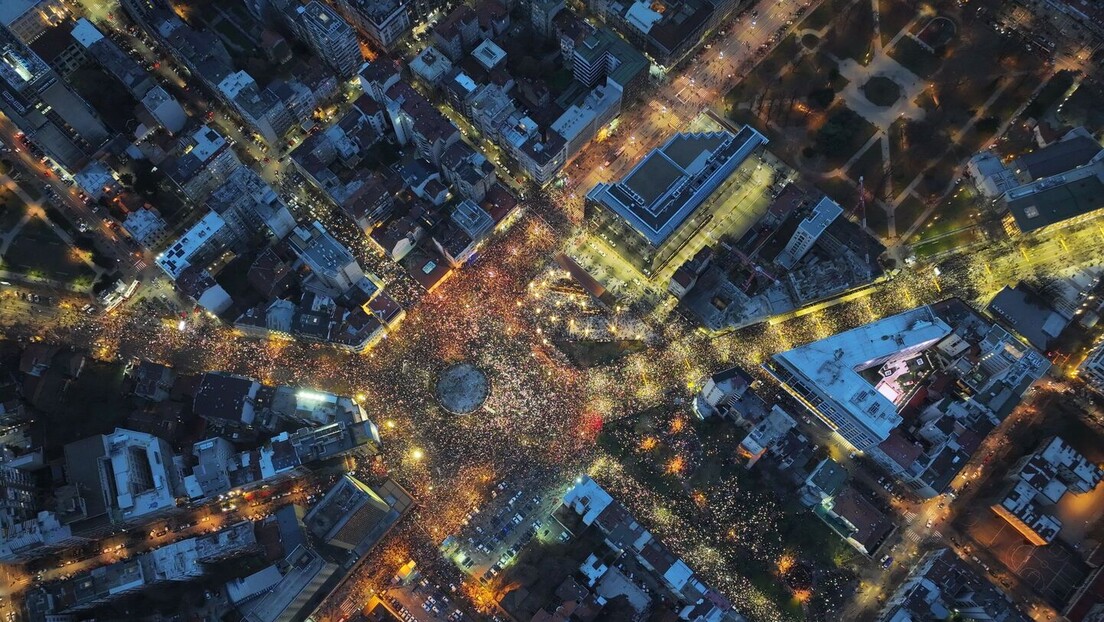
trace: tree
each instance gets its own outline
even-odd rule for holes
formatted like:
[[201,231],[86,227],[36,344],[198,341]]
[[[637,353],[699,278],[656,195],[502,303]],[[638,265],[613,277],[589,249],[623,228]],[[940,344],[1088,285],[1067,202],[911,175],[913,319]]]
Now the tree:
[[816,150],[829,158],[840,158],[850,154],[853,148],[852,142],[854,138],[860,131],[863,120],[857,113],[845,108],[835,114],[824,124],[816,135],[815,144]]
[[538,60],[532,56],[526,55],[519,60],[517,66],[517,74],[522,77],[534,79],[540,76],[540,64]]
[[609,600],[603,608],[595,618],[594,622],[632,622],[636,614],[635,610],[625,595],[620,595]]
[[835,91],[829,87],[818,89],[813,91],[808,94],[808,100],[815,108],[822,109],[827,109],[835,99]]
[[157,176],[153,173],[153,164],[146,160],[135,160],[133,165],[134,175],[134,190],[147,198],[151,198],[156,194],[159,180]]
[[989,134],[995,133],[999,127],[999,118],[995,116],[988,116],[977,121],[975,125],[975,129],[978,133]]

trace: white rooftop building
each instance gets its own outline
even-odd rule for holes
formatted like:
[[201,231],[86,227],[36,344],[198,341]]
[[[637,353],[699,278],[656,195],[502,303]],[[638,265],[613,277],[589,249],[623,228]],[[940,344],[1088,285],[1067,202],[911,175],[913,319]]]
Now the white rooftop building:
[[320,222],[315,221],[310,225],[296,226],[288,238],[293,249],[303,263],[311,269],[311,275],[307,283],[308,288],[329,296],[339,296],[347,292],[355,285],[367,278],[363,270],[351,252],[328,232]]
[[115,180],[111,172],[106,165],[99,161],[94,161],[74,175],[74,181],[82,191],[94,200],[98,200],[115,185]]
[[113,516],[114,522],[129,522],[176,509],[176,499],[184,494],[180,465],[168,443],[162,439],[145,433],[117,428],[112,434],[102,436],[105,452],[98,465],[103,489],[108,495],[108,507]]
[[157,257],[156,262],[174,281],[184,269],[191,265],[193,260],[200,256],[205,255],[214,248],[222,248],[220,233],[227,223],[216,213],[212,211],[207,214],[167,249]]
[[757,424],[741,442],[739,446],[739,453],[748,459],[747,468],[751,467],[773,446],[788,432],[796,426],[794,419],[775,404],[766,419]]
[[584,100],[581,105],[572,105],[549,127],[563,136],[567,143],[567,157],[571,158],[596,135],[599,129],[611,121],[620,111],[622,101],[620,90],[607,85],[596,86]]
[[211,194],[207,203],[211,210],[219,214],[226,224],[227,237],[237,244],[244,244],[253,236],[262,233],[273,239],[281,239],[295,228],[295,219],[284,202],[270,185],[251,168],[243,165],[231,172],[224,183]]
[[1003,518],[1034,545],[1045,545],[1053,541],[1060,531],[1062,524],[1053,507],[1068,493],[1081,494],[1092,492],[1104,477],[1104,470],[1084,457],[1059,437],[1053,437],[1044,443],[1041,449],[1022,458],[1012,470],[1009,478],[1012,483],[999,502],[991,506],[992,510]]
[[802,221],[782,252],[776,257],[775,262],[784,268],[788,270],[804,257],[831,223],[842,214],[843,210],[837,203],[825,196],[815,205],[811,214]]
[[1104,342],[1100,342],[1089,354],[1079,367],[1079,376],[1091,387],[1099,392],[1104,393]]
[[482,43],[473,50],[472,55],[481,66],[488,71],[491,71],[505,60],[507,55],[505,51],[489,39],[485,39]]
[[428,46],[409,63],[410,70],[427,83],[435,86],[441,79],[446,74],[452,69],[453,65],[449,58],[432,46]]
[[303,389],[287,386],[276,387],[270,407],[277,414],[300,422],[324,425],[339,421],[350,423],[357,423],[369,420],[365,410],[351,398],[313,389]]
[[188,117],[179,103],[161,86],[157,86],[148,91],[141,101],[143,107],[155,121],[171,134],[175,134],[183,129]]
[[902,396],[889,394],[890,388],[872,385],[860,372],[879,366],[893,359],[906,359],[933,346],[952,332],[951,327],[926,306],[895,315],[773,356],[778,378],[833,430],[857,450],[868,450],[888,438],[890,432],[902,422],[895,401]]
[[231,604],[238,605],[268,591],[282,579],[279,569],[273,564],[259,571],[247,576],[234,579],[226,583],[227,597]]

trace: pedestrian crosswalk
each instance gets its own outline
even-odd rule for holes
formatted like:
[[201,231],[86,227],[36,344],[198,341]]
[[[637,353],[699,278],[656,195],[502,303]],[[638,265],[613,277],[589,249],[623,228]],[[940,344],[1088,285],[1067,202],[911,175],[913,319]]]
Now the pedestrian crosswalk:
[[346,616],[350,615],[357,609],[357,605],[353,598],[354,597],[348,597],[342,604],[340,608],[342,614]]
[[938,531],[933,531],[929,533],[925,533],[921,531],[909,529],[904,533],[904,539],[916,544],[917,544],[930,537],[938,539],[942,538],[942,534]]
[[146,268],[149,265],[143,260],[139,260],[134,263],[134,266],[135,270],[140,271]]
[[905,521],[910,521],[915,517],[917,516],[917,513],[913,511],[909,510],[905,510],[903,514]]

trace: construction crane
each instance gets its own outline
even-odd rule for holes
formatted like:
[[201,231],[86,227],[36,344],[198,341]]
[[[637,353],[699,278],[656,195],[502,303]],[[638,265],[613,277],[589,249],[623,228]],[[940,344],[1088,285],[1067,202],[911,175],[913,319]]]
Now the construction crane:
[[750,269],[750,274],[748,279],[745,283],[742,288],[746,294],[752,282],[757,275],[763,275],[770,279],[773,283],[778,283],[778,279],[760,266],[755,263],[743,252],[736,248],[730,249],[739,257],[742,263]]
[[857,213],[862,227],[865,229],[867,224],[866,219],[865,191],[864,186],[864,177],[860,175],[858,182],[858,187],[859,195],[857,205],[854,213]]
[[[865,232],[867,227],[866,207],[865,198],[864,177],[860,175],[858,182],[859,195],[857,208],[860,213],[860,223],[863,231]],[[867,267],[870,263],[869,247],[865,245],[866,249],[865,260]]]

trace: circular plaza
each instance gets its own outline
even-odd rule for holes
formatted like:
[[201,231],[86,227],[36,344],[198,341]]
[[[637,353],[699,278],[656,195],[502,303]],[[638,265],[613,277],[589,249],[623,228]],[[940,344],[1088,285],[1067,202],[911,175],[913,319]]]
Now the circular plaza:
[[485,373],[477,367],[470,363],[464,362],[451,365],[441,372],[436,383],[436,398],[441,407],[450,413],[457,415],[469,414],[478,410],[488,398],[490,390],[490,383]]

